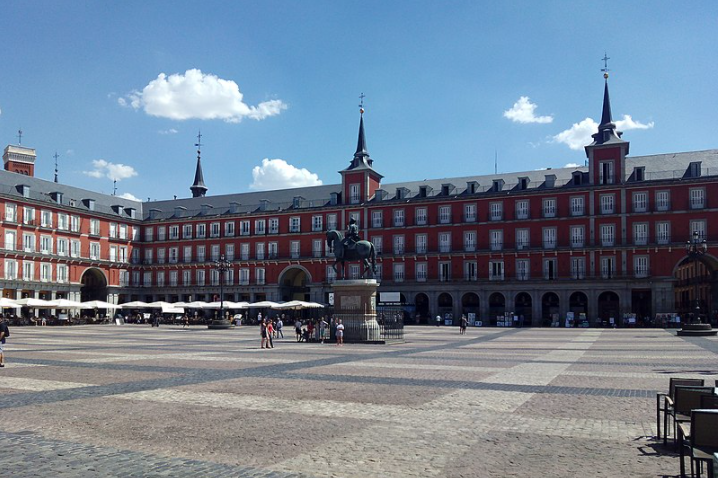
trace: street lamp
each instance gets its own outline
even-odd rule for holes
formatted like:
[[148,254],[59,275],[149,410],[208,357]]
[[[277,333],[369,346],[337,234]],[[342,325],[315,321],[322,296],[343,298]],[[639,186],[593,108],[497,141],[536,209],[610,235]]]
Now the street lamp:
[[213,268],[219,273],[220,295],[220,306],[219,317],[213,320],[208,327],[211,329],[228,329],[231,325],[229,321],[224,317],[223,298],[223,281],[224,275],[231,267],[231,262],[227,260],[223,254],[220,258],[213,263]]
[[698,319],[698,322],[701,322],[700,315],[700,304],[698,283],[697,276],[697,269],[700,259],[707,251],[707,243],[705,239],[701,240],[698,231],[694,231],[691,239],[686,242],[686,252],[690,260],[693,261],[694,269],[694,286],[695,308],[695,315]]

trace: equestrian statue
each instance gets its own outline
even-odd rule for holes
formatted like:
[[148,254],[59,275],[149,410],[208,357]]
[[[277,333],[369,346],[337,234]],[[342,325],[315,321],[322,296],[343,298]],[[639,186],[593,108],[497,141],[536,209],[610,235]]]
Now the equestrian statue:
[[[326,233],[327,244],[330,252],[333,252],[336,260],[332,266],[336,273],[338,278],[343,279],[345,275],[346,262],[351,261],[361,261],[364,266],[360,277],[364,278],[367,273],[371,273],[370,277],[374,277],[376,270],[376,255],[374,246],[370,241],[360,240],[358,227],[354,218],[351,218],[348,228],[346,237],[339,231],[335,230],[331,230]],[[337,267],[341,263],[341,273],[340,275]]]

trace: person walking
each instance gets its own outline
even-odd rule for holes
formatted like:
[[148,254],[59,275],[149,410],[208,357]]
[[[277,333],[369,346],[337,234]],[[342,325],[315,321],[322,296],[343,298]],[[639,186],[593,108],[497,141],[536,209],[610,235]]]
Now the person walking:
[[295,330],[296,338],[297,342],[301,342],[302,338],[302,321],[297,318],[296,322],[295,323]]
[[271,319],[266,319],[266,323],[267,321],[266,328],[267,348],[273,348],[273,343],[272,336],[273,338],[274,329],[273,324]]
[[461,314],[463,315],[462,316],[460,320],[460,335],[462,335],[466,334],[467,324],[468,323],[466,315]]
[[319,328],[320,338],[321,344],[324,344],[324,342],[326,338],[328,327],[329,324],[326,321],[324,316],[320,319]]
[[437,315],[436,318],[436,326],[439,327],[441,322],[441,318],[440,315]]
[[0,317],[0,367],[5,367],[4,360],[4,345],[6,342],[6,340],[10,335],[9,329],[7,323],[7,319],[1,316]]
[[337,342],[337,346],[343,346],[343,344],[344,324],[342,324],[341,319],[337,319],[336,332]]
[[260,348],[264,349],[267,342],[267,330],[266,325],[264,321],[260,321],[260,328],[261,342],[261,346]]
[[282,314],[282,315],[277,322],[277,329],[276,327],[277,338],[284,338],[282,328],[283,330],[283,322],[284,314]]

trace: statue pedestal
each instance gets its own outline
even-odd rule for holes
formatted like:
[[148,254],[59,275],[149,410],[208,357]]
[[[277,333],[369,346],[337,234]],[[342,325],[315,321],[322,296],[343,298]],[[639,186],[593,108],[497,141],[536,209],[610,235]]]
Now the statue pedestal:
[[344,333],[344,341],[355,343],[385,343],[382,337],[381,330],[376,318],[376,292],[379,285],[375,279],[362,279],[358,280],[343,280],[337,281],[333,284],[334,300],[334,319],[340,319],[345,326]]

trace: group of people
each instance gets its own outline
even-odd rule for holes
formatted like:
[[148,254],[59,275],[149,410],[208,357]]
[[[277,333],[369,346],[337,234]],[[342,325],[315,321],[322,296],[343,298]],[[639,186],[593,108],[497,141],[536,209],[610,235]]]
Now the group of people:
[[[324,344],[326,340],[331,340],[332,334],[336,339],[337,346],[343,345],[344,331],[345,327],[341,320],[332,318],[328,322],[326,316],[316,320],[309,320],[304,323],[299,317],[295,322],[295,333],[297,342],[309,342],[316,341]],[[273,339],[284,338],[283,330],[285,315],[273,319],[267,318],[262,318],[260,313],[258,319],[260,326],[260,335],[261,337],[260,348],[274,348]]]

